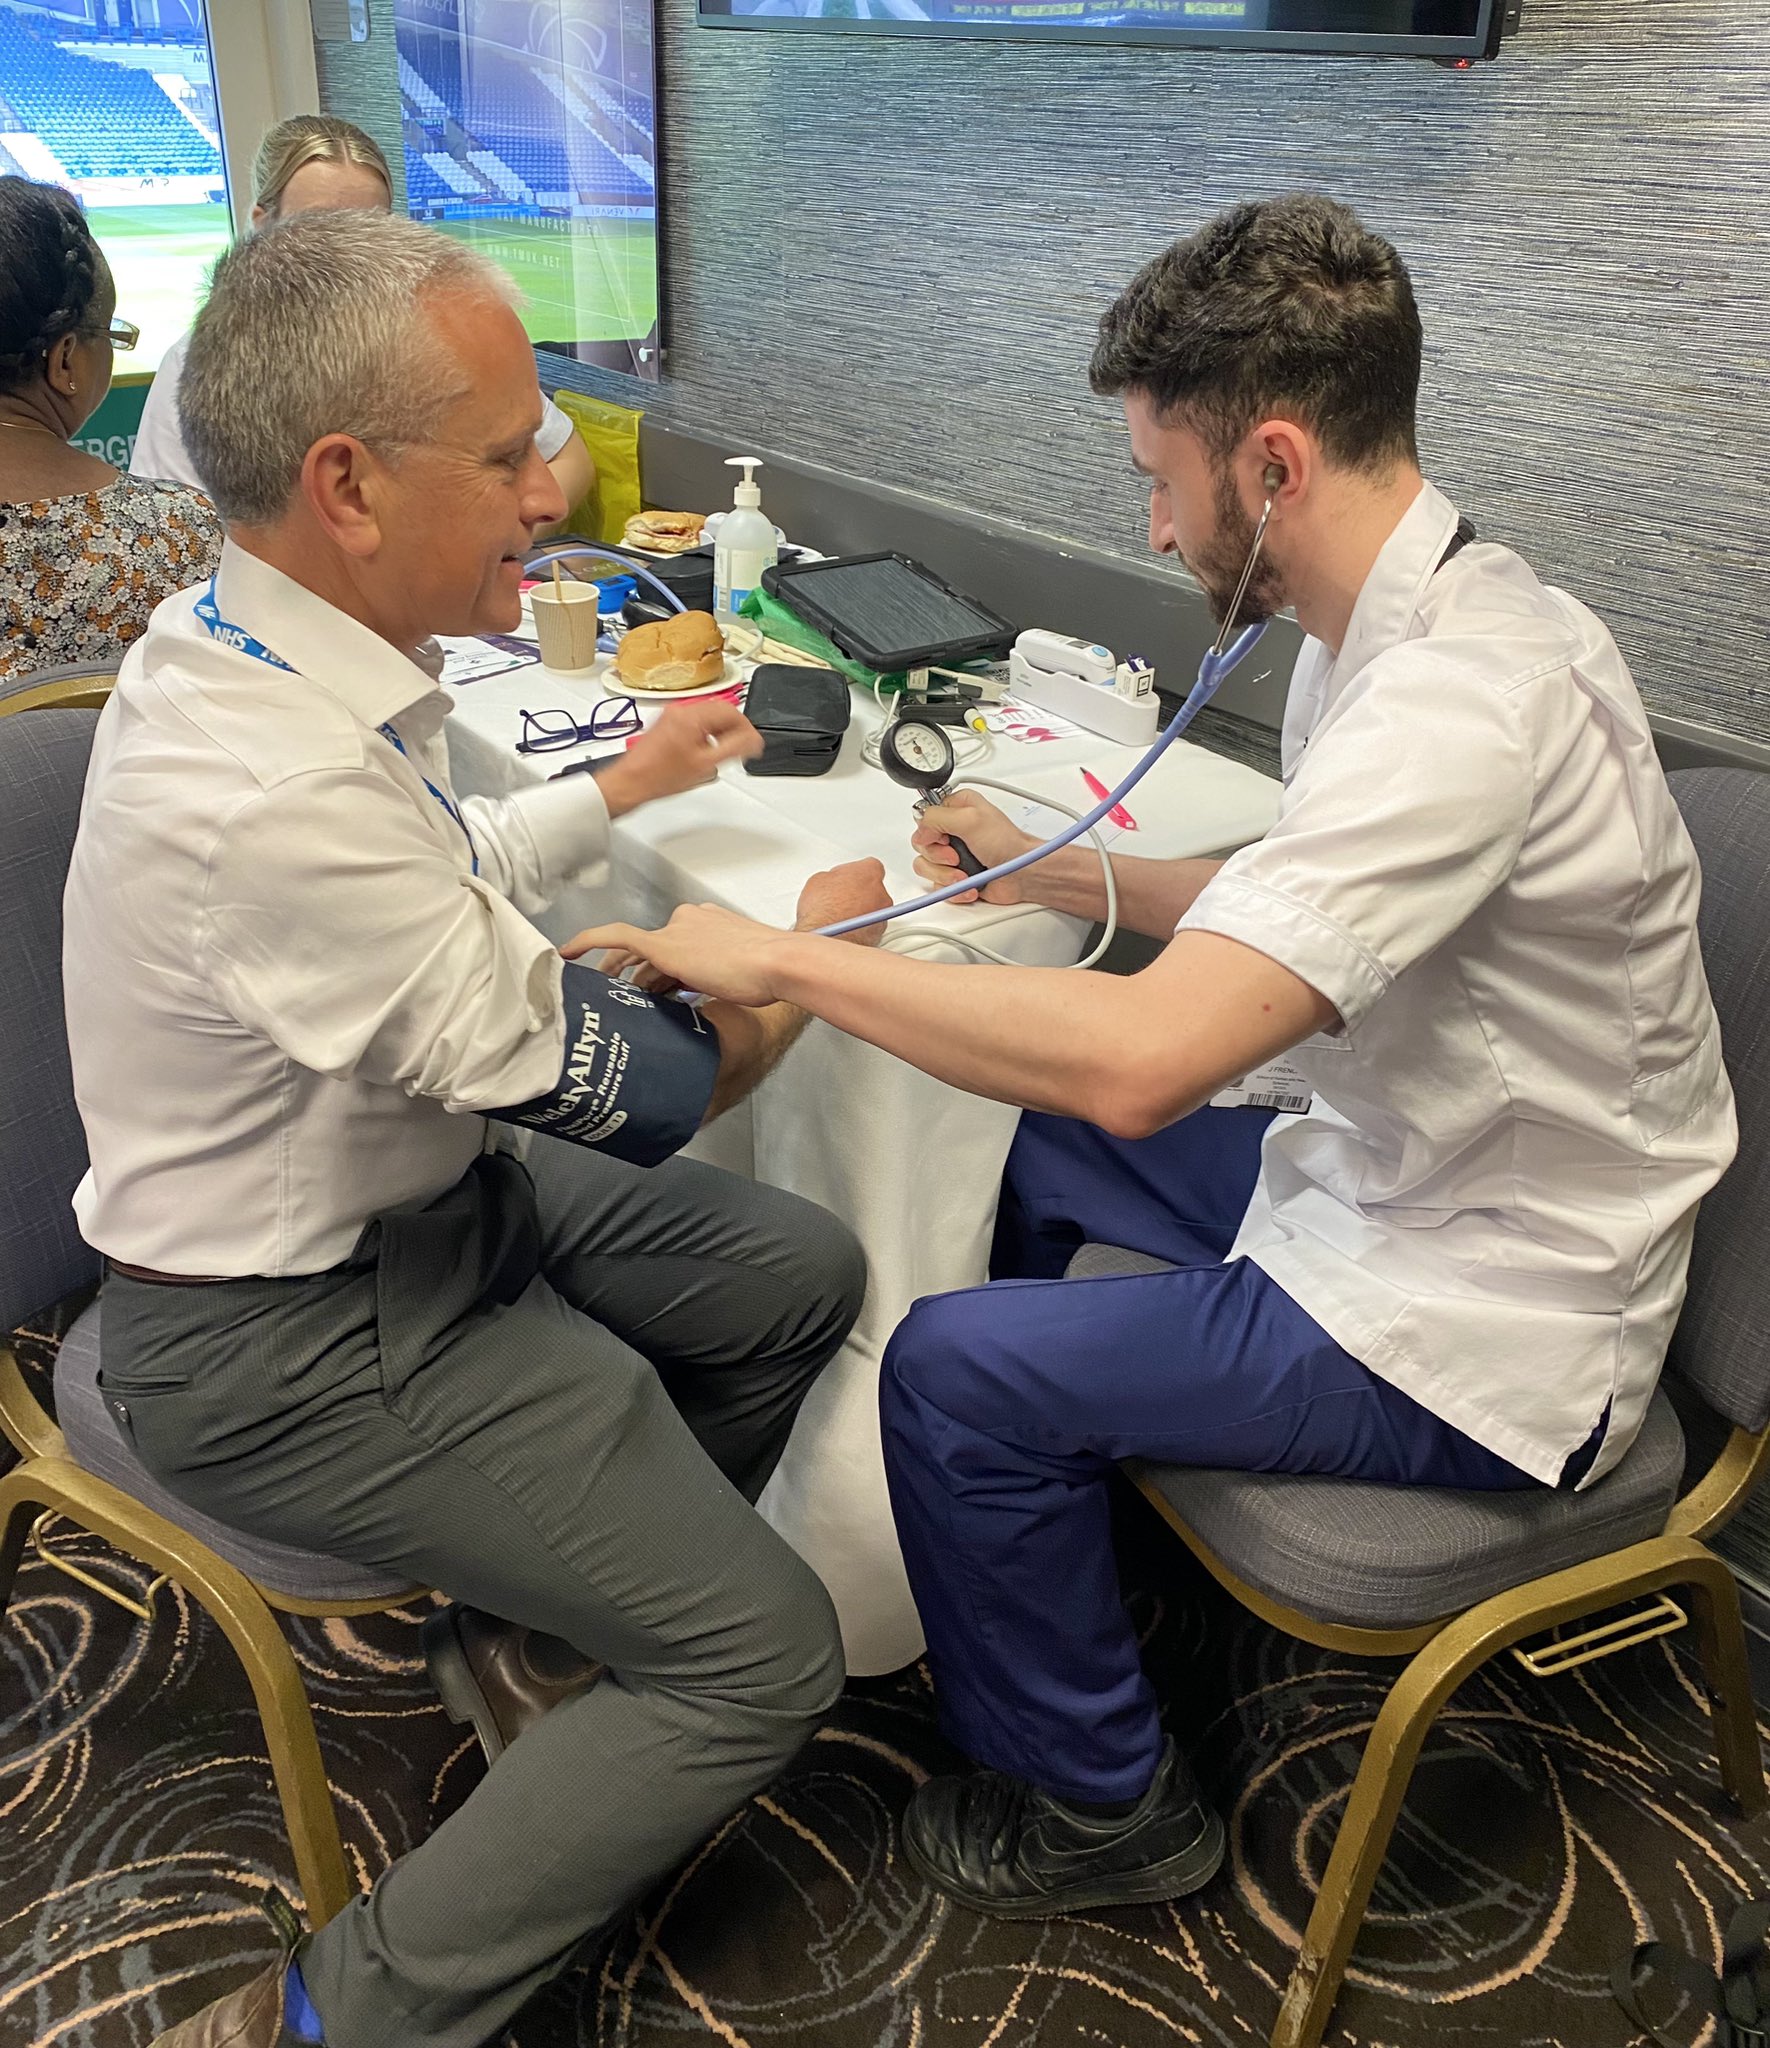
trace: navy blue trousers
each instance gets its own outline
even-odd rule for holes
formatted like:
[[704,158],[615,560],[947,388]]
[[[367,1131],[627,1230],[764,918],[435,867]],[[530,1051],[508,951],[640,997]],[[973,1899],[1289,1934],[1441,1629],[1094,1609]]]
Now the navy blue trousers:
[[[1150,1139],[1121,1142],[1082,1122],[1026,1113],[1006,1168],[990,1284],[917,1301],[887,1346],[881,1384],[884,1445],[893,1505],[948,1737],[975,1761],[1029,1780],[1058,1797],[1101,1802],[1137,1798],[1148,1787],[1162,1744],[1155,1702],[1119,1592],[1107,1480],[1116,1461],[1138,1455],[1180,1464],[1488,1490],[1537,1484],[1367,1370],[1249,1260],[1225,1261],[1256,1181],[1267,1112],[1205,1108]],[[1087,1240],[1139,1250],[1174,1264],[1172,1273],[1065,1281],[1068,1259]]]

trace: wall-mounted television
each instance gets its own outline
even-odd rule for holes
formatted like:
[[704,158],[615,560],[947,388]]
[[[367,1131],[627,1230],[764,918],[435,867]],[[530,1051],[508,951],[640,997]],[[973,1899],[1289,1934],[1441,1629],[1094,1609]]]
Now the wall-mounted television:
[[697,0],[699,21],[705,26],[1161,44],[1179,47],[1414,56],[1461,64],[1496,55],[1501,36],[1515,22],[1519,0]]
[[392,0],[399,78],[408,212],[475,246],[512,273],[524,294],[523,319],[536,348],[651,380],[659,378],[659,227],[654,0]]

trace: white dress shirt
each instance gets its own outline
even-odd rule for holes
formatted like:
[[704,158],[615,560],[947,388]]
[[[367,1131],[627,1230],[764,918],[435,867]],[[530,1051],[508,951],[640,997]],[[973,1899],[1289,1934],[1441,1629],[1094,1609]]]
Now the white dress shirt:
[[560,957],[527,916],[606,855],[607,817],[592,777],[577,776],[500,799],[467,798],[454,816],[442,724],[451,700],[415,662],[269,565],[227,543],[216,581],[216,609],[290,665],[284,670],[213,637],[195,614],[201,589],[165,601],[127,657],[98,725],[64,905],[64,978],[72,1068],[91,1164],[73,1199],[83,1236],[108,1257],[176,1274],[281,1276],[323,1270],[347,1257],[368,1217],[449,1187],[488,1143],[482,1111],[524,1103],[554,1086],[564,1058]]
[[1609,1413],[1593,1479],[1615,1464],[1639,1430],[1682,1301],[1695,1207],[1735,1151],[1733,1104],[1695,931],[1700,875],[1625,663],[1601,622],[1500,545],[1473,544],[1438,569],[1457,522],[1454,506],[1427,484],[1385,546],[1359,596],[1341,651],[1305,642],[1286,704],[1281,812],[1268,837],[1228,860],[1180,923],[1233,937],[1282,963],[1335,1004],[1345,1030],[1308,1040],[1292,1057],[1316,1089],[1312,1112],[1273,1120],[1258,1184],[1231,1256],[1249,1256],[1351,1353],[1429,1410],[1546,1483]]
[[[145,397],[129,465],[129,473],[137,477],[177,481],[203,489],[185,446],[177,410],[177,395],[189,339],[188,331],[167,349]],[[544,417],[535,439],[543,459],[551,463],[575,431],[570,418],[543,393]]]

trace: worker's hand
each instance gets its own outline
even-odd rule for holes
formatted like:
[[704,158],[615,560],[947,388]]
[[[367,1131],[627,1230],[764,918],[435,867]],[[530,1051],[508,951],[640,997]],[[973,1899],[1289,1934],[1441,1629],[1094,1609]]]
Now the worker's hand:
[[[999,808],[969,790],[959,789],[943,804],[929,809],[918,823],[911,840],[917,853],[915,872],[935,887],[943,887],[962,877],[957,854],[951,846],[949,835],[963,839],[972,853],[990,868],[1041,843],[1012,824]],[[981,896],[984,902],[1010,904],[1026,901],[1017,876],[991,883]],[[951,900],[964,903],[979,900],[974,890]]]
[[772,949],[789,936],[774,927],[759,924],[714,905],[679,906],[663,930],[649,931],[620,923],[584,931],[560,949],[568,959],[592,952],[641,962],[645,985],[687,988],[751,1007],[762,1007],[778,998],[770,974],[777,954]]
[[[795,929],[801,932],[816,931],[825,926],[889,907],[892,900],[884,885],[884,867],[875,858],[848,863],[816,875],[805,884],[798,901]],[[887,929],[882,922],[846,936],[851,943],[877,946]]]
[[[598,970],[615,980],[624,978],[634,986],[656,995],[674,995],[680,985],[650,965],[639,954],[619,949],[611,949],[601,954],[594,964]],[[562,950],[566,958],[575,957],[571,948],[579,943],[575,940]]]
[[618,758],[599,770],[596,780],[612,819],[649,802],[712,782],[724,761],[753,757],[763,752],[763,737],[735,705],[718,697],[672,705]]

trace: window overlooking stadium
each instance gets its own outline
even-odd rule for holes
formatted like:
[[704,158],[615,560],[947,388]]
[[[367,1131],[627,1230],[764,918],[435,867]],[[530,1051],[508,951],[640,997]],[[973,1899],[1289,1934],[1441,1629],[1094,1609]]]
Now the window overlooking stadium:
[[214,259],[227,244],[231,228],[203,0],[0,0],[0,171],[63,185],[78,197],[116,278],[118,314],[141,327],[140,345],[118,365],[131,373],[151,371],[193,317]]
[[528,299],[523,314],[531,339],[542,349],[652,379],[659,375],[654,26],[651,0],[393,0],[404,128],[408,212],[476,245],[513,273]]

